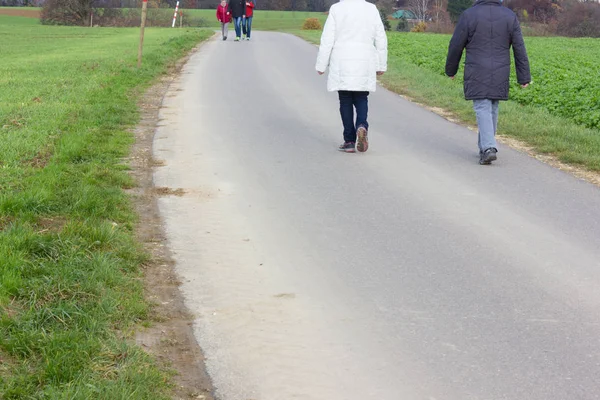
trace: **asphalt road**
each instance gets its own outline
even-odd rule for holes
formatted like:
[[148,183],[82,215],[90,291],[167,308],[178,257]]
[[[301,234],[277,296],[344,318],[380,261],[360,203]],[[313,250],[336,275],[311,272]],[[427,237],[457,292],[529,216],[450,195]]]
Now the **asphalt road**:
[[166,97],[154,143],[154,156],[166,164],[155,171],[155,185],[185,190],[184,196],[165,196],[158,201],[187,302],[195,317],[195,334],[207,357],[207,367],[220,400],[352,399],[401,400],[561,400],[600,399],[600,189],[516,151],[500,146],[497,163],[479,167],[475,134],[382,89],[370,96],[371,149],[363,155],[336,152],[342,134],[336,94],[327,93],[325,79],[314,72],[316,48],[290,35],[256,32],[251,42],[211,41],[192,57]]

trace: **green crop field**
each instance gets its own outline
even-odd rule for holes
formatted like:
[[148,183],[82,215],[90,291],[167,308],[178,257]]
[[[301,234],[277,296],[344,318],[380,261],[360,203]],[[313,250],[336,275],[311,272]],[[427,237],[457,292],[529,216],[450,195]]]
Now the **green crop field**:
[[[541,38],[537,37],[526,38],[529,56],[531,60],[531,70],[534,83],[528,90],[513,90],[511,98],[524,105],[533,105],[546,109],[552,114],[568,118],[579,124],[592,128],[600,128],[600,39]],[[446,35],[416,34],[392,34],[390,38],[390,56],[403,58],[416,65],[440,74],[444,73],[445,58],[450,36]],[[517,88],[516,79],[513,69],[513,89]]]
[[168,378],[145,352],[130,343],[130,333],[135,324],[148,320],[149,307],[144,298],[139,269],[146,256],[134,239],[135,213],[123,189],[134,185],[124,162],[133,139],[127,128],[137,122],[137,101],[149,83],[199,42],[213,34],[211,30],[151,29],[146,30],[144,63],[141,69],[135,68],[140,29],[87,28],[42,26],[34,19],[0,15],[0,34],[2,41],[0,64],[0,245],[0,399],[169,399]]

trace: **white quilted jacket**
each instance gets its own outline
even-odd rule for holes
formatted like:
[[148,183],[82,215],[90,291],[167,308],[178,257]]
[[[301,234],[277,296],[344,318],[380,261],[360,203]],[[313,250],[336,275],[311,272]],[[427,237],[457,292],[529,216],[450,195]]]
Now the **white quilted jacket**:
[[364,0],[341,0],[340,2],[332,5],[322,35],[316,65],[316,71],[323,72],[329,67],[328,83],[327,87],[329,91],[337,91],[341,90],[374,92],[376,88],[376,71],[387,71],[387,39],[382,21],[376,6]]

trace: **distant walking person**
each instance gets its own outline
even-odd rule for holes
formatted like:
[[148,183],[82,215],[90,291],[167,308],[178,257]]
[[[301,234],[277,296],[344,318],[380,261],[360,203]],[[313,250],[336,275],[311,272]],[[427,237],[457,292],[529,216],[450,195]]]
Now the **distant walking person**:
[[231,14],[234,22],[236,35],[235,41],[240,41],[242,32],[241,33],[242,22],[244,18],[246,5],[245,4],[245,0],[231,0],[229,5]]
[[253,17],[253,12],[255,5],[254,0],[247,0],[245,4],[246,5],[246,9],[243,22],[243,38],[250,40],[251,33],[251,29]]
[[531,81],[529,62],[519,22],[515,14],[501,4],[501,0],[477,0],[474,6],[463,12],[450,42],[445,71],[449,77],[454,78],[458,70],[463,51],[466,47],[466,59],[464,75],[464,89],[465,99],[473,101],[479,130],[478,141],[481,165],[488,165],[497,159],[497,146],[495,136],[497,130],[499,107],[499,101],[509,99],[509,79],[511,66],[510,53],[511,45],[513,50],[518,83],[525,89]]
[[231,21],[231,14],[226,0],[222,0],[220,4],[217,8],[216,16],[218,20],[221,24],[222,32],[223,41],[227,40],[229,25]]
[[[383,24],[376,6],[364,0],[343,0],[332,5],[322,33],[319,51],[316,63],[316,70],[321,76],[329,66],[329,73],[327,86],[328,90],[338,92],[343,130],[344,143],[339,146],[339,150],[347,153],[364,152],[368,150],[368,94],[376,90],[376,75],[382,75],[387,69],[387,38]],[[354,109],[356,109],[356,121],[354,117]]]

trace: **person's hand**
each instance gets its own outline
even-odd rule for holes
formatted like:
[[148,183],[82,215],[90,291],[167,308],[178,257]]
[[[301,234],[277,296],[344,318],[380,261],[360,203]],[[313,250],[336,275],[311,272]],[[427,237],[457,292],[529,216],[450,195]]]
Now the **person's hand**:
[[386,72],[384,71],[378,71],[376,72],[377,76],[381,76]]
[[243,15],[243,18],[246,18],[246,15]]
[[227,12],[227,15],[230,15],[230,12]]
[[320,75],[323,75],[324,73],[324,71],[318,71],[316,72]]

